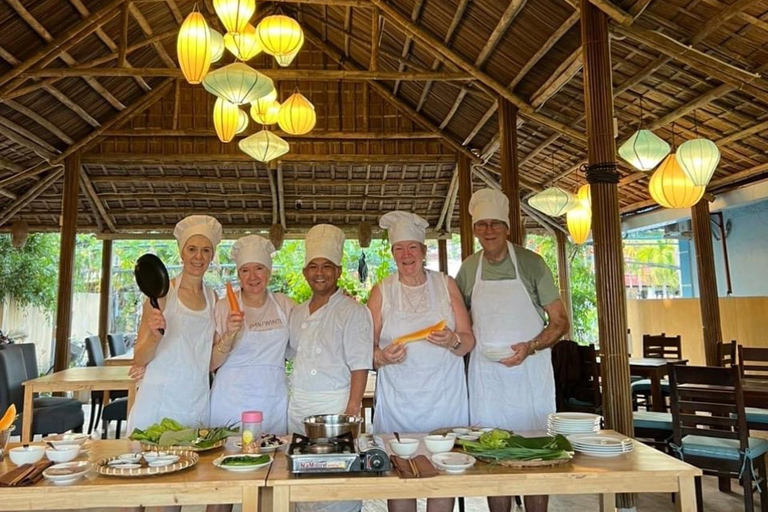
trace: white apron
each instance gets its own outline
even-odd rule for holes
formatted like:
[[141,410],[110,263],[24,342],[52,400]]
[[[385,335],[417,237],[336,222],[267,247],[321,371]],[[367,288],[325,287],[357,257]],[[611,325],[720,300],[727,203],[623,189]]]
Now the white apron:
[[[374,433],[411,432],[428,432],[440,428],[468,425],[468,398],[463,358],[444,348],[425,341],[406,344],[406,357],[402,363],[385,365],[378,369],[376,391],[376,412],[373,425]],[[428,313],[411,312],[405,303],[401,284],[396,274],[381,283],[382,303],[382,325],[379,345],[382,350],[395,339],[445,320],[448,328],[455,329],[455,321],[443,274],[427,271]]]
[[471,355],[469,370],[470,424],[488,427],[497,427],[519,431],[546,430],[548,414],[555,412],[555,389],[550,349],[544,349],[526,358],[521,365],[510,368],[486,358],[482,353],[488,349],[507,348],[517,343],[529,341],[542,332],[544,325],[522,280],[513,245],[508,243],[509,254],[516,271],[516,278],[512,280],[482,281],[483,258],[481,253],[471,299],[471,311],[476,345]]
[[205,284],[203,289],[206,300],[206,308],[200,311],[189,310],[178,298],[178,290],[181,280],[179,275],[168,293],[164,313],[166,324],[165,334],[158,343],[154,358],[148,364],[128,419],[128,433],[135,428],[144,429],[166,417],[173,419],[185,426],[192,427],[206,426],[209,416],[209,373],[211,349],[215,328],[213,310],[215,299],[212,291]]
[[288,391],[285,370],[285,355],[289,337],[287,316],[275,299],[272,293],[268,291],[267,300],[272,302],[283,325],[282,327],[265,331],[253,331],[245,330],[238,339],[231,353],[217,372],[211,389],[211,403],[210,426],[221,426],[240,422],[242,411],[257,410],[263,412],[262,432],[278,435],[287,434],[287,421]]

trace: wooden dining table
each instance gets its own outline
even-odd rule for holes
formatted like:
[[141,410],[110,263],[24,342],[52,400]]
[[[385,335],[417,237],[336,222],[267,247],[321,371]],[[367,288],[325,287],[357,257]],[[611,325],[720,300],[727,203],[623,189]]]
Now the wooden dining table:
[[133,360],[134,356],[133,347],[125,353],[117,356],[113,356],[105,359],[105,366],[133,366]]
[[28,443],[32,438],[33,402],[34,394],[44,392],[93,391],[104,391],[106,395],[104,399],[106,404],[109,399],[109,391],[124,390],[128,391],[127,404],[127,411],[131,410],[136,395],[137,383],[129,375],[129,366],[95,366],[71,368],[34,379],[24,381],[24,404],[22,416],[22,442]]
[[[670,365],[687,363],[687,360],[681,359],[647,358],[629,358],[630,373],[631,375],[649,379],[651,383],[652,411],[657,412],[666,412],[666,405],[662,390],[661,382],[664,377],[668,375]],[[600,363],[600,356],[595,359]]]

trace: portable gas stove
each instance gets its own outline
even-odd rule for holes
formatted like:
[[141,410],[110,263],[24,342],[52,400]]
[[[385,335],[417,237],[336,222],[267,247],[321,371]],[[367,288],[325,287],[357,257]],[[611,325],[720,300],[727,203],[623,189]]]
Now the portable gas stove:
[[355,440],[350,432],[336,437],[313,439],[294,433],[286,455],[289,461],[289,470],[295,474],[317,474],[358,472],[379,474],[390,469],[390,461],[380,439],[364,435]]

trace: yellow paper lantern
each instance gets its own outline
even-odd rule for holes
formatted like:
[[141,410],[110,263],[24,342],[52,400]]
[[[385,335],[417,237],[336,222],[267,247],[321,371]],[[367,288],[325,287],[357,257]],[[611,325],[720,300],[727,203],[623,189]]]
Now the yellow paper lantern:
[[207,23],[201,13],[194,11],[184,20],[177,37],[177,54],[182,73],[189,84],[199,84],[207,74],[211,63],[212,54],[211,35]]
[[225,50],[225,46],[223,36],[217,31],[213,29],[209,29],[211,37],[211,43],[212,53],[211,62],[213,63],[217,62],[221,59],[223,55]]
[[716,144],[708,139],[697,138],[685,142],[679,146],[676,155],[677,161],[685,173],[695,185],[704,186],[708,184],[712,177],[720,160],[721,154]]
[[261,53],[262,49],[256,36],[256,30],[251,24],[247,24],[243,32],[239,33],[234,33],[228,32],[224,37],[224,42],[227,49],[237,58],[243,61],[247,61]]
[[264,18],[258,25],[256,29],[260,45],[266,53],[275,56],[284,56],[299,50],[304,40],[302,30],[298,22],[292,18],[284,15],[272,15]]
[[238,108],[238,125],[235,133],[238,134],[243,133],[247,128],[249,123],[249,119],[248,115],[245,111]]
[[571,209],[578,205],[578,200],[574,195],[563,190],[557,187],[551,187],[530,198],[528,202],[534,208],[550,216],[557,217],[563,215]]
[[217,98],[213,110],[213,118],[214,126],[217,136],[222,142],[227,143],[233,139],[237,131],[239,120],[239,112],[241,112],[238,106],[220,98]]
[[566,217],[568,230],[574,243],[578,245],[585,243],[589,236],[591,225],[591,208],[581,205],[567,212]]
[[669,154],[653,174],[649,182],[649,192],[653,199],[662,206],[668,208],[688,208],[696,204],[702,197],[705,191],[705,187],[695,185],[685,173],[678,163],[675,154]]
[[589,184],[585,184],[579,188],[577,194],[577,198],[580,204],[586,208],[591,209],[591,188]]
[[289,146],[287,142],[273,133],[265,130],[261,130],[255,134],[241,140],[238,145],[241,150],[256,160],[262,162],[268,162],[283,155],[289,151]]
[[283,55],[275,55],[275,59],[279,66],[286,67],[290,65],[298,54],[304,42],[304,35],[302,30],[301,35],[301,41],[299,45],[293,52]]
[[277,91],[273,88],[269,93],[255,101],[251,103],[251,116],[255,119],[257,115],[263,115],[269,106],[270,107],[277,98]]
[[296,92],[285,101],[280,108],[278,119],[278,123],[281,129],[287,133],[293,135],[302,135],[307,133],[314,128],[317,119],[314,107],[310,101],[304,96],[300,92]]
[[222,23],[228,32],[240,33],[244,30],[246,25],[254,14],[256,6],[255,0],[213,0],[214,9]]
[[278,122],[280,110],[281,106],[279,102],[275,100],[262,112],[254,112],[253,106],[251,110],[251,114],[254,120],[258,123],[264,125],[273,125]]
[[237,62],[218,69],[207,74],[203,80],[203,86],[208,92],[237,105],[254,102],[269,93],[274,87],[272,80],[244,63]]

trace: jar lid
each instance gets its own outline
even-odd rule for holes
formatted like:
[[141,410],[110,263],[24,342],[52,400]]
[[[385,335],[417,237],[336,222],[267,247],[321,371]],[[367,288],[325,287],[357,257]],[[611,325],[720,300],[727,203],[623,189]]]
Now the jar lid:
[[263,414],[262,411],[246,411],[242,413],[241,419],[243,423],[255,423],[262,422],[263,418]]

